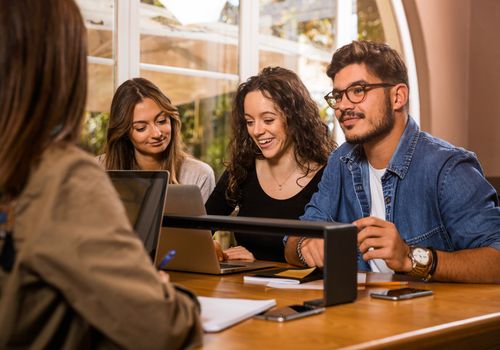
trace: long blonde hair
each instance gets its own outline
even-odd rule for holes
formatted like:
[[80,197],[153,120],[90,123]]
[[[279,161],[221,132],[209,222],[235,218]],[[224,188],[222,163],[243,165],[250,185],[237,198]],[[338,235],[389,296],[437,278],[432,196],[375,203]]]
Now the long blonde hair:
[[171,140],[163,155],[164,170],[170,171],[170,183],[178,183],[178,178],[182,164],[187,155],[183,150],[183,146],[181,136],[181,122],[177,108],[172,103],[169,98],[162,93],[160,89],[149,80],[142,78],[135,78],[125,81],[116,91],[112,101],[107,133],[107,142],[105,148],[105,165],[106,169],[115,170],[128,170],[138,168],[134,153],[134,147],[128,136],[133,124],[133,113],[136,105],[144,101],[145,98],[150,98],[170,117],[172,129],[171,134]]

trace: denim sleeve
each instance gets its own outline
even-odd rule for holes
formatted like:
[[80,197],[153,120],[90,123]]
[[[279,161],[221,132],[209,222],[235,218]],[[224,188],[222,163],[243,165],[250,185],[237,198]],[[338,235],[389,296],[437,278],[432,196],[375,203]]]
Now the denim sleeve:
[[495,190],[484,178],[481,167],[476,157],[472,153],[464,152],[450,158],[445,164],[440,174],[438,186],[439,191],[438,196],[442,218],[453,245],[456,250],[469,248],[490,247],[500,250],[500,209]]
[[312,197],[309,203],[306,205],[304,214],[300,218],[300,220],[309,221],[334,221],[334,214],[336,211],[341,184],[340,173],[340,161],[338,156],[334,151],[329,158],[328,163],[323,174],[320,182],[318,185],[318,190]]

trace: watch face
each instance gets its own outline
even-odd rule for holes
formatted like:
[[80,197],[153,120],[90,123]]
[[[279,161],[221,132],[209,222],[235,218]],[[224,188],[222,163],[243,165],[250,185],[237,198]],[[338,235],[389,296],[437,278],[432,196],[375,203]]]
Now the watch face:
[[421,265],[427,265],[429,262],[430,257],[429,256],[429,251],[425,249],[421,248],[414,248],[412,252],[412,254],[417,263]]

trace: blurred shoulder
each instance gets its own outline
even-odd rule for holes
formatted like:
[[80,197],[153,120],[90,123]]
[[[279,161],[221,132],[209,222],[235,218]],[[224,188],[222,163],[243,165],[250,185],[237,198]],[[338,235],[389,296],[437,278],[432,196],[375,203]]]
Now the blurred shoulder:
[[49,146],[43,153],[39,162],[32,172],[24,192],[33,195],[44,192],[51,192],[55,195],[60,192],[64,186],[76,187],[85,189],[94,188],[94,184],[108,181],[105,173],[99,165],[94,157],[76,146],[72,144],[58,144]]
[[105,153],[100,155],[99,155],[95,157],[95,158],[99,165],[103,168],[105,168],[106,159],[106,155]]
[[81,165],[87,165],[91,168],[95,168],[98,164],[98,159],[73,144],[60,144],[56,145],[53,145],[47,148],[42,155],[42,157],[39,166],[40,170],[49,169],[55,173],[63,173],[67,170],[73,169],[75,167]]

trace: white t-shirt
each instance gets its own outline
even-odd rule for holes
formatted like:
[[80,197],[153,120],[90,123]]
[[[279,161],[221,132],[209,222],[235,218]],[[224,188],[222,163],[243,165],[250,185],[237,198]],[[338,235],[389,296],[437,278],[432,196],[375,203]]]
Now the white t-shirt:
[[[371,208],[370,215],[381,219],[386,220],[385,213],[385,204],[382,186],[382,177],[387,169],[375,169],[369,163],[370,194],[371,192]],[[368,262],[373,272],[394,273],[387,265],[383,259],[373,259]]]

